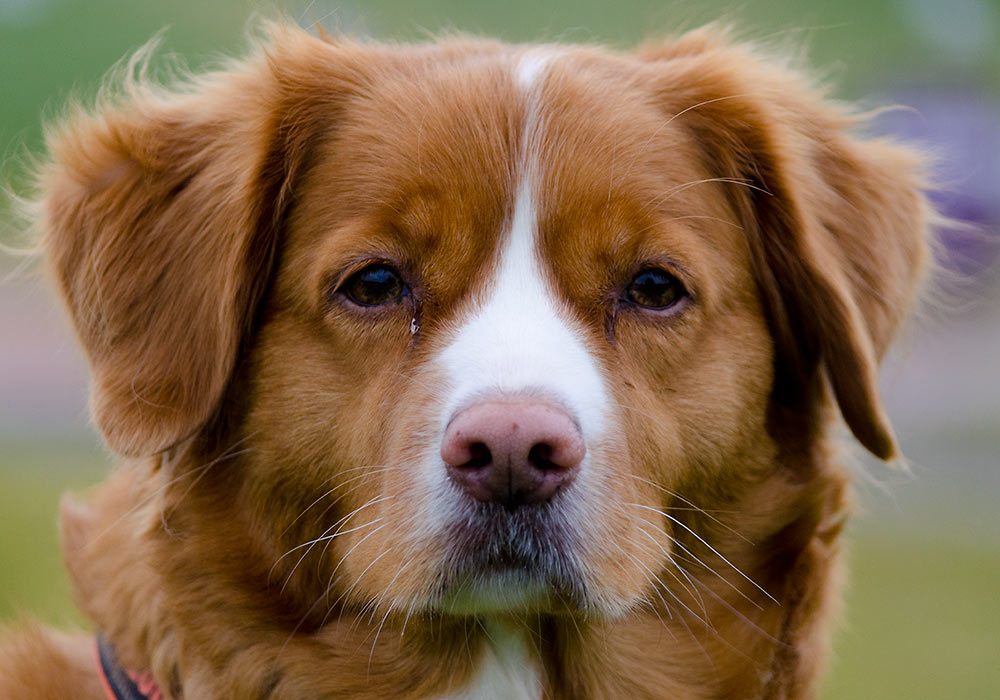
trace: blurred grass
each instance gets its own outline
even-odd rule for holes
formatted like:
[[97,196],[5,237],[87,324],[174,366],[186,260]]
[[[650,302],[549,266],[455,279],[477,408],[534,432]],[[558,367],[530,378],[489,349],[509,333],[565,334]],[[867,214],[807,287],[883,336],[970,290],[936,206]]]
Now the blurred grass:
[[824,698],[831,699],[984,700],[1000,693],[1000,607],[997,603],[1000,583],[1000,551],[955,540],[886,535],[862,527],[851,537],[850,582],[846,604],[847,621],[835,644],[836,658]]
[[[935,538],[913,532],[887,535],[870,519],[858,518],[849,540],[851,574],[846,606],[847,620],[836,639],[835,658],[823,697],[829,700],[864,700],[905,698],[909,700],[981,700],[995,696],[1000,684],[1000,606],[996,603],[1000,581],[1000,551],[991,542],[980,545],[951,538]],[[59,494],[95,483],[108,469],[101,453],[88,444],[6,445],[0,464],[0,623],[28,615],[58,625],[84,623],[72,604],[57,544],[56,515]]]
[[[164,48],[185,57],[194,68],[216,56],[241,51],[249,17],[287,15],[307,25],[313,22],[350,33],[419,40],[442,31],[456,30],[497,36],[512,41],[548,40],[610,43],[622,47],[716,20],[730,23],[763,40],[806,49],[812,65],[831,77],[844,96],[859,97],[887,73],[918,73],[925,77],[944,68],[918,32],[905,21],[904,2],[889,0],[845,0],[835,3],[758,0],[743,3],[735,0],[633,0],[612,5],[605,0],[474,2],[459,0],[270,0],[173,0],[168,3],[136,3],[125,0],[0,0],[0,83],[4,87],[0,105],[0,148],[18,140],[34,149],[40,141],[40,114],[54,115],[70,92],[89,95],[110,66],[165,29]],[[1000,90],[1000,45],[977,64],[960,66],[962,81],[978,81]],[[1000,9],[1000,0],[981,0],[988,8]]]
[[79,491],[98,481],[108,470],[107,458],[90,443],[75,440],[42,442],[14,440],[3,439],[0,455],[0,620],[8,620],[27,613],[59,626],[83,621],[70,600],[70,591],[58,544],[57,513],[59,498],[65,491]]

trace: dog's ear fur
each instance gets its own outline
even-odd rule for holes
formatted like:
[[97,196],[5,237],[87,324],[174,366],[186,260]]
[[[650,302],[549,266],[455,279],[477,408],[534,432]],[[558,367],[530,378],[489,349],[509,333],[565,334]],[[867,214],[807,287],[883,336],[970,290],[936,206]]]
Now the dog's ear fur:
[[291,186],[307,162],[311,142],[334,122],[342,96],[350,91],[360,48],[346,43],[331,44],[291,28],[274,26],[264,47],[247,59],[169,90],[154,87],[130,65],[128,75],[117,80],[119,96],[102,99],[95,110],[77,110],[47,137],[50,160],[40,173],[39,223],[50,268],[63,293],[92,370],[92,412],[111,449],[128,456],[153,455],[194,434],[211,419],[231,375],[241,343],[268,282]]
[[896,456],[895,441],[877,389],[877,366],[914,298],[927,260],[930,209],[922,192],[922,159],[912,150],[880,140],[862,140],[849,133],[858,122],[794,72],[758,59],[751,48],[729,43],[722,32],[700,30],[664,47],[650,46],[639,55],[652,63],[669,61],[670,69],[660,72],[659,88],[669,116],[689,126],[705,154],[705,163],[715,177],[722,179],[744,226],[764,306],[775,343],[775,401],[803,407],[822,384],[816,373],[822,367],[847,425],[868,450],[885,461]]

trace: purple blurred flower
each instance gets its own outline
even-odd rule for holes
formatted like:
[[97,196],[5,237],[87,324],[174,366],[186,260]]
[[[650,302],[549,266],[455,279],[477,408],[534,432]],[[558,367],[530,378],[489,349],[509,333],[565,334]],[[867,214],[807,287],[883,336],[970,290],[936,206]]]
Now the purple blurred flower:
[[943,263],[965,274],[980,274],[988,269],[1000,253],[1000,104],[983,91],[953,86],[920,86],[890,91],[889,101],[910,108],[891,111],[879,118],[877,131],[923,146],[936,158],[933,180],[939,188],[931,195],[941,213],[957,222],[969,223],[969,227],[956,226],[941,234],[948,253]]

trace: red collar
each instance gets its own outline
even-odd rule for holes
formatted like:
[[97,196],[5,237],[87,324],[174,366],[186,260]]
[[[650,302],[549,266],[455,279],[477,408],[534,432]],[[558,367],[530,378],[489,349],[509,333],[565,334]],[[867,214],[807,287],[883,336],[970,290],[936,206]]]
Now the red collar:
[[124,670],[118,662],[113,647],[102,634],[98,634],[96,639],[95,652],[98,674],[109,700],[167,700],[150,673],[146,672],[138,673]]

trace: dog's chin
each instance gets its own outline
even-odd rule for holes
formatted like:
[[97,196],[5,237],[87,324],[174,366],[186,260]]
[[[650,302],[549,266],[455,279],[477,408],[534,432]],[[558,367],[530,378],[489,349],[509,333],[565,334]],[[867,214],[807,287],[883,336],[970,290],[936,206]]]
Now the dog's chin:
[[577,607],[571,596],[562,595],[557,587],[543,577],[523,570],[512,568],[462,577],[446,588],[437,606],[443,613],[466,616],[499,615],[525,613],[552,613]]
[[578,566],[580,544],[557,505],[547,504],[542,507],[510,511],[498,505],[477,503],[469,506],[463,517],[452,522],[448,529],[448,548],[433,607],[444,613],[467,615],[534,613],[575,613],[594,608],[586,581]]

